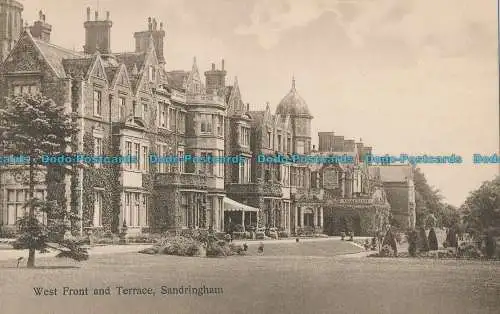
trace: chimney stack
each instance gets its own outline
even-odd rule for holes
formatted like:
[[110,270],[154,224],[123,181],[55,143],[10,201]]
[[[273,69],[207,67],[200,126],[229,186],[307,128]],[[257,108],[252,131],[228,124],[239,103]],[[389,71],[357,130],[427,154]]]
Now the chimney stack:
[[205,72],[205,82],[206,90],[208,94],[212,94],[214,93],[216,94],[226,86],[225,83],[226,72],[224,69],[224,59],[222,59],[221,64],[221,70],[216,69],[215,64],[216,63],[212,63],[211,68],[210,70],[206,71]]
[[164,26],[162,22],[160,22],[160,26],[158,30],[158,23],[156,18],[148,17],[147,22],[147,30],[134,33],[136,52],[144,52],[149,50],[150,44],[150,38],[152,37],[157,57],[160,64],[165,64],[164,51],[164,44],[165,32],[163,29]]
[[33,37],[36,38],[40,39],[47,42],[50,42],[50,38],[52,27],[50,24],[46,23],[46,18],[45,13],[44,15],[41,9],[39,12],[39,20],[34,22],[33,26],[30,27],[30,32]]
[[249,110],[250,108],[249,109],[250,104],[248,102],[247,105],[247,112],[251,111]]
[[84,51],[87,54],[92,54],[98,51],[103,54],[107,54],[111,53],[110,46],[111,32],[112,22],[110,19],[110,13],[108,10],[106,13],[106,20],[99,20],[98,11],[95,11],[95,21],[90,20],[90,8],[87,8],[87,20],[84,24],[85,31],[86,33]]

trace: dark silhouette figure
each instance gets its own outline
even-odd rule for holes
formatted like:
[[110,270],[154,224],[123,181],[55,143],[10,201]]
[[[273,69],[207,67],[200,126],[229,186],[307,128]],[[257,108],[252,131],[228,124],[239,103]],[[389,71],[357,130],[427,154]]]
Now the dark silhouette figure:
[[19,265],[21,261],[21,260],[25,259],[23,257],[19,257],[17,260],[17,268],[19,268]]
[[257,250],[259,254],[263,254],[264,252],[264,244],[261,242],[259,245]]
[[299,238],[297,236],[296,241],[297,244],[299,242]]
[[245,242],[243,245],[243,250],[246,251],[248,250],[248,246]]

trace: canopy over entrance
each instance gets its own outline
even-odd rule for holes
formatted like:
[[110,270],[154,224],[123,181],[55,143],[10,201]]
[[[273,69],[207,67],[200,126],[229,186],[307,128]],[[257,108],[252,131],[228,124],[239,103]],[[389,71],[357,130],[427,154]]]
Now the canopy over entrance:
[[257,212],[260,210],[257,208],[255,208],[238,202],[227,197],[224,197],[224,211],[238,211],[253,212]]

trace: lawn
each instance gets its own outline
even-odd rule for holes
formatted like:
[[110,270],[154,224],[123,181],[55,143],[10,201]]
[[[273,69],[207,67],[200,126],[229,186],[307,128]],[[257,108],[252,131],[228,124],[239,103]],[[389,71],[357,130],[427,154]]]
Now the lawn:
[[[64,260],[38,259],[39,266],[51,266],[33,270],[12,268],[12,263],[0,262],[0,313],[14,314],[19,313],[176,313],[260,313],[469,313],[500,313],[500,264],[492,262],[416,259],[383,259],[347,257],[338,254],[359,251],[349,243],[333,241],[272,244],[265,244],[264,256],[254,256],[258,243],[249,244],[249,250],[252,256],[238,256],[226,258],[197,258],[129,253],[93,256],[89,261],[79,264]],[[223,294],[199,296],[189,295],[161,295],[162,287],[198,287],[202,285],[211,288],[223,288]],[[112,296],[60,296],[64,286],[74,289],[110,288]],[[151,288],[155,295],[117,295],[117,286],[128,288]],[[34,296],[33,287],[58,288],[58,296]]]

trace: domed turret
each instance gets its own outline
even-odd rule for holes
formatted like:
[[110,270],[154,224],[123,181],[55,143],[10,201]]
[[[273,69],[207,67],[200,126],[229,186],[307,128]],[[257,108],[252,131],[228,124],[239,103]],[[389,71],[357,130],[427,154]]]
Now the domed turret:
[[276,114],[284,115],[297,116],[306,116],[311,117],[308,107],[305,101],[298,93],[295,87],[295,80],[293,77],[292,82],[292,87],[289,93],[282,99],[278,105],[276,110]]

